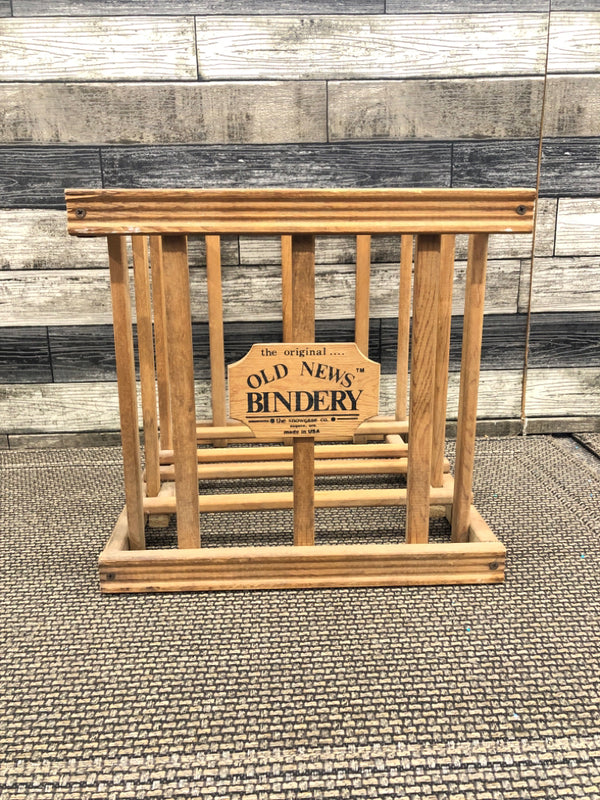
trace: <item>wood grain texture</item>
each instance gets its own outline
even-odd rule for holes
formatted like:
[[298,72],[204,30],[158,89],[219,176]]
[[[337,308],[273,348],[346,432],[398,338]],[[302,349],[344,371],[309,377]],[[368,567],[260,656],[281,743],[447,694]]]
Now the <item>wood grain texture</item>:
[[256,83],[247,81],[242,83],[157,83],[11,83],[0,85],[0,103],[5,112],[0,121],[0,142],[47,144],[55,143],[98,144],[150,144],[322,142],[326,142],[326,82],[289,82],[267,81]]
[[47,331],[45,327],[29,327],[25,328],[0,328],[0,383],[49,383],[53,380]]
[[544,196],[557,196],[590,197],[599,194],[598,174],[600,170],[600,138],[579,139],[575,138],[565,138],[563,139],[545,139],[542,148],[542,167],[540,183],[540,194]]
[[0,17],[11,17],[11,0],[0,0]]
[[543,80],[541,76],[537,78],[480,78],[461,80],[330,81],[328,85],[329,135],[331,141],[359,139],[463,139],[536,137],[540,129]]
[[194,25],[192,17],[136,17],[100,17],[88,19],[82,17],[34,19],[0,19],[0,34],[5,46],[0,53],[0,81],[93,80],[196,80],[197,74],[194,46]]
[[544,117],[544,135],[548,137],[600,137],[600,75],[550,75],[547,80],[546,101]]
[[215,187],[262,187],[281,186],[300,187],[421,186],[442,187],[450,185],[451,145],[444,143],[404,143],[318,144],[201,146],[107,147],[102,150],[105,186],[139,188],[174,187],[180,188]]
[[[503,12],[518,12],[523,10],[523,3],[518,0],[386,0],[386,13],[400,14],[405,13],[480,13]],[[526,7],[528,12],[543,12],[548,10],[547,0],[531,0]]]
[[553,11],[597,11],[598,9],[597,0],[551,0],[551,6]]
[[526,400],[526,411],[528,416],[560,416],[569,415],[596,416],[600,414],[600,370],[597,366],[588,368],[554,369],[533,369],[528,372]]
[[102,183],[99,152],[97,148],[85,147],[7,147],[0,147],[0,189],[3,207],[64,208],[64,185],[100,187]]
[[[552,256],[554,252],[556,220],[557,210],[557,198],[538,198],[537,205],[536,231],[535,244],[535,254],[538,256]],[[496,257],[492,255],[494,251],[494,242],[503,237],[490,237],[490,245],[489,249],[490,257]],[[529,251],[525,257],[530,258],[531,252],[531,243],[529,243]]]
[[455,15],[387,15],[288,17],[216,17],[196,19],[199,73],[203,80],[236,79],[266,79],[274,76],[294,80],[327,78],[333,75],[339,78],[389,78],[450,76],[542,74],[544,69],[546,36],[546,15],[520,13],[516,14]]
[[[112,322],[107,272],[95,270],[28,271],[0,271],[0,326],[54,325],[102,325]],[[241,270],[233,265],[223,266],[224,319],[227,323],[248,320],[248,298],[252,296],[252,315],[255,320],[279,320],[281,316],[280,268],[273,266],[248,266]],[[350,319],[354,313],[354,264],[324,265],[317,269],[316,284],[316,312],[319,319]],[[519,259],[491,261],[486,302],[486,313],[516,313],[522,263]],[[398,263],[376,265],[372,270],[370,307],[373,317],[396,317],[398,305]],[[191,269],[190,275],[193,321],[200,322],[208,320],[205,275],[204,269]],[[456,263],[453,314],[462,314],[461,302],[464,298],[465,261]]]
[[581,12],[555,11],[551,14],[548,57],[548,73],[571,73],[576,72],[591,73],[600,71],[600,13],[597,7],[594,12]]
[[[600,309],[600,256],[549,258],[536,258],[534,266],[533,277],[532,308],[533,312],[554,311],[595,311]],[[523,273],[527,280],[522,280],[519,295],[519,311],[525,310],[527,303],[529,262],[523,262]]]
[[[84,383],[10,384],[0,385],[0,433],[18,434],[99,431],[118,431],[119,425],[117,386],[114,382]],[[494,370],[482,372],[479,392],[478,417],[490,419],[507,419],[519,417],[522,370]],[[395,380],[393,375],[382,375],[380,413],[393,414],[395,406]],[[200,418],[210,419],[210,394],[208,381],[196,382],[196,408]],[[456,419],[458,399],[458,382],[456,373],[451,373],[449,382],[448,419]],[[590,371],[587,390],[593,398],[593,376],[597,376],[597,367]],[[550,406],[554,412],[557,405],[553,402]],[[566,406],[563,415],[570,413]],[[538,404],[539,415],[543,414]]]
[[558,202],[558,213],[557,217],[555,255],[559,256],[600,255],[600,198],[575,199],[571,198],[560,198]]
[[202,15],[225,14],[333,14],[338,13],[355,14],[380,13],[384,11],[384,0],[281,0],[275,5],[269,0],[163,0],[159,5],[153,0],[58,0],[50,5],[44,0],[13,0],[13,8],[16,16],[43,16],[47,15],[78,16],[157,14],[195,14]]
[[477,186],[501,187],[511,185],[536,185],[538,140],[497,140],[495,141],[465,142],[455,142],[453,149],[452,172],[452,186],[458,187]]
[[594,312],[564,312],[533,314],[531,320],[531,326],[529,346],[529,366],[533,368],[560,368],[600,366],[600,311]]

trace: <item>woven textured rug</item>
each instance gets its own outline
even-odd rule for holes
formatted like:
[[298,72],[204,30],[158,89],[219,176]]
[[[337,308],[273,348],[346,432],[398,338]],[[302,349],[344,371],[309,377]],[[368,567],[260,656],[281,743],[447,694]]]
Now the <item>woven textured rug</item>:
[[600,433],[582,433],[574,436],[575,439],[583,444],[589,450],[600,458]]
[[[0,796],[5,800],[40,798],[188,798],[282,800],[289,798],[499,798],[600,797],[600,478],[597,466],[552,437],[478,440],[475,490],[478,507],[509,550],[504,586],[439,587],[101,596],[97,584],[96,560],[122,507],[120,452],[115,448],[0,452],[2,471],[0,658]],[[319,521],[354,536],[396,537],[390,509],[369,510],[369,518],[351,511]],[[217,538],[244,528],[261,536],[266,526],[275,539],[289,520],[269,511],[269,518],[209,519]]]

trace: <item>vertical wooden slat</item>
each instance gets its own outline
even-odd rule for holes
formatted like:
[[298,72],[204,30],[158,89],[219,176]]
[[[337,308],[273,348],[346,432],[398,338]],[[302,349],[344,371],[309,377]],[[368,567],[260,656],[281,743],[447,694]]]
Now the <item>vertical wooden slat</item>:
[[160,489],[159,456],[156,385],[149,267],[147,237],[140,235],[131,236],[133,260],[138,347],[140,374],[146,477],[146,492],[148,496],[157,496]]
[[355,296],[355,342],[364,355],[368,356],[369,344],[369,310],[370,288],[371,246],[371,235],[356,235],[356,273]]
[[192,548],[200,546],[200,533],[198,505],[197,454],[191,315],[186,237],[181,235],[163,235],[163,271],[165,291],[169,373],[170,377],[176,494],[177,535],[179,548]]
[[282,289],[282,308],[283,342],[290,342],[293,340],[292,327],[292,308],[293,304],[292,291],[292,237],[289,235],[282,235],[281,240]]
[[207,291],[208,295],[209,333],[212,409],[213,425],[220,426],[226,425],[227,420],[226,401],[225,364],[221,264],[220,236],[208,234],[205,238],[206,244]]
[[173,446],[171,420],[170,394],[168,364],[168,356],[166,326],[166,314],[164,288],[163,269],[162,237],[154,234],[150,239],[150,246],[152,285],[152,295],[154,311],[154,326],[158,391],[160,445],[163,450],[171,450]]
[[401,257],[400,266],[399,289],[398,336],[397,362],[396,399],[395,416],[397,420],[406,420],[407,414],[408,374],[410,327],[411,289],[412,277],[413,249],[413,237],[409,233],[401,236]]
[[407,492],[407,518],[406,539],[407,543],[424,543],[428,542],[429,524],[430,471],[431,459],[433,408],[433,395],[435,384],[435,362],[439,272],[441,239],[439,235],[426,234],[417,236],[413,301],[412,350],[411,362]]
[[435,364],[435,385],[433,415],[432,442],[431,486],[441,487],[443,483],[446,417],[452,304],[452,295],[454,271],[455,235],[441,235],[439,292],[438,297],[437,332]]
[[[292,240],[292,288],[293,302],[292,325],[292,340],[296,342],[313,342],[315,337],[315,318],[314,303],[315,295],[314,272],[314,237],[310,235],[293,235]],[[293,450],[294,545],[314,545],[314,437],[294,437]]]
[[488,234],[472,234],[469,239],[469,243],[465,295],[465,305],[457,429],[455,476],[452,521],[452,541],[461,542],[468,541],[469,516],[470,510],[473,473],[477,407],[485,292],[488,238]]
[[114,333],[124,471],[124,477],[129,543],[130,549],[145,549],[145,542],[142,474],[141,470],[137,399],[128,268],[125,238],[115,235],[108,235],[108,246]]

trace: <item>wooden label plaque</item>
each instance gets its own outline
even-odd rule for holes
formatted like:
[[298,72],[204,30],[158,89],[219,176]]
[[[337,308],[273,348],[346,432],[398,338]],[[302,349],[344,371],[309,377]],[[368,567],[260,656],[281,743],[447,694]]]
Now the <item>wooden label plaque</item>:
[[254,344],[246,357],[228,367],[230,417],[246,424],[256,436],[323,437],[333,439],[352,436],[359,424],[378,413],[380,365],[366,358],[354,343],[277,343],[273,344]]

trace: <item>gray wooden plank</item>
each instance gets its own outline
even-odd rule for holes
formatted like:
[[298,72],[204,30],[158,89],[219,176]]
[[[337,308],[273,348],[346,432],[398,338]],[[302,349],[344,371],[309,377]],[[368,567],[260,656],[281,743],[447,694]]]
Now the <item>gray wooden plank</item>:
[[597,6],[593,11],[553,11],[550,17],[550,29],[548,45],[548,73],[592,73],[600,70],[600,11]]
[[163,143],[244,143],[327,142],[325,82],[250,81],[226,83],[173,82],[107,83],[0,83],[0,105],[5,113],[0,119],[0,142],[48,144]]
[[10,17],[12,12],[11,11],[11,0],[0,0],[0,17]]
[[4,45],[0,53],[0,81],[92,80],[188,80],[197,78],[193,17],[104,17],[88,18],[75,16],[67,18],[15,18],[0,20],[0,36]]
[[595,367],[587,368],[537,369],[528,370],[526,397],[526,416],[596,416],[600,415],[600,368]]
[[[557,202],[557,198],[538,198],[537,203],[535,254],[538,256],[552,256],[554,252],[555,230],[556,224]],[[531,251],[531,247],[526,255],[530,257]]]
[[[481,370],[521,370],[524,364],[526,316],[521,314],[510,314],[508,315],[489,315],[485,316],[482,341]],[[387,374],[396,372],[397,336],[397,319],[384,319],[381,323],[381,364],[382,372]],[[457,316],[452,319],[450,347],[450,372],[460,372],[463,325],[463,316]]]
[[15,450],[32,450],[54,448],[70,448],[78,450],[89,447],[116,447],[116,457],[120,457],[120,451],[121,437],[119,432],[93,431],[95,432],[67,433],[14,434],[8,437],[10,449]]
[[[61,270],[57,271],[0,271],[0,326],[57,325],[99,325],[112,323],[108,270]],[[280,267],[276,265],[248,265],[243,270],[234,265],[223,265],[224,320],[228,322],[247,320],[250,315],[255,320],[279,320],[281,316],[281,282]],[[353,264],[320,265],[317,272],[316,313],[319,319],[347,319],[354,317],[354,298],[355,268]],[[490,261],[486,306],[488,313],[516,313],[521,262],[517,259]],[[371,276],[371,316],[376,317],[392,317],[397,315],[398,263],[376,265]],[[191,269],[190,274],[190,288],[192,300],[192,314],[194,321],[207,321],[206,272],[202,269]],[[460,260],[456,265],[456,273],[453,310],[455,314],[462,314],[466,263]]]
[[536,75],[544,72],[547,15],[526,13],[510,14],[430,14],[288,17],[265,16],[255,17],[196,17],[199,73],[203,80],[271,78],[274,74],[283,79],[360,78],[452,77],[494,75]]
[[26,328],[0,328],[0,383],[45,383],[52,382],[53,378],[50,361],[47,331],[45,327],[34,326]]
[[529,347],[529,366],[533,368],[600,367],[600,312],[566,312],[532,314]]
[[600,137],[600,75],[549,75],[547,82],[546,99],[544,115],[544,136],[549,137]]
[[598,11],[598,0],[551,0],[551,5],[552,11]]
[[331,141],[362,139],[440,139],[523,138],[539,136],[542,104],[543,80],[542,76],[534,78],[482,78],[449,80],[329,81],[329,135]]
[[99,188],[102,184],[99,152],[97,148],[85,147],[18,147],[2,146],[0,150],[0,193],[2,207],[15,207],[64,208],[64,187],[82,187]]
[[555,256],[600,255],[600,198],[559,198],[556,231],[556,237]]
[[105,186],[130,188],[217,187],[276,186],[299,187],[450,186],[451,144],[434,142],[371,143],[284,145],[173,146],[105,147],[102,151]]
[[218,15],[289,14],[362,14],[383,13],[385,6],[385,0],[280,0],[275,4],[270,0],[164,0],[158,5],[155,0],[55,0],[50,4],[44,0],[12,0],[15,16],[83,16],[177,14]]
[[[553,311],[600,311],[600,256],[579,256],[581,257],[536,258],[533,273],[532,310],[536,312]],[[519,297],[519,312],[527,309],[530,261],[523,261]]]
[[[505,12],[519,12],[523,10],[524,4],[519,0],[386,0],[386,13],[400,14],[405,13],[480,13]],[[548,0],[529,0],[526,5],[527,12],[548,12]]]
[[494,187],[498,188],[514,186],[535,187],[537,180],[537,166],[538,140],[500,140],[461,142],[455,143],[453,147],[452,172],[452,187]]
[[0,434],[0,450],[5,450],[10,449],[8,435],[4,434]]
[[556,139],[544,139],[542,147],[542,166],[540,182],[540,195],[547,196],[593,197],[600,194],[600,137],[585,139],[570,138]]
[[[117,386],[115,382],[90,383],[18,384],[0,385],[0,418],[7,421],[2,434],[14,435],[40,433],[115,431],[119,429],[119,419]],[[494,419],[519,417],[522,372],[518,370],[495,370],[481,373],[478,410],[479,417]],[[380,390],[380,413],[393,413],[395,401],[395,376],[382,375]],[[208,381],[196,381],[196,408],[199,419],[211,417],[210,400],[210,387]],[[448,419],[455,419],[458,405],[458,373],[451,373],[449,384]]]

